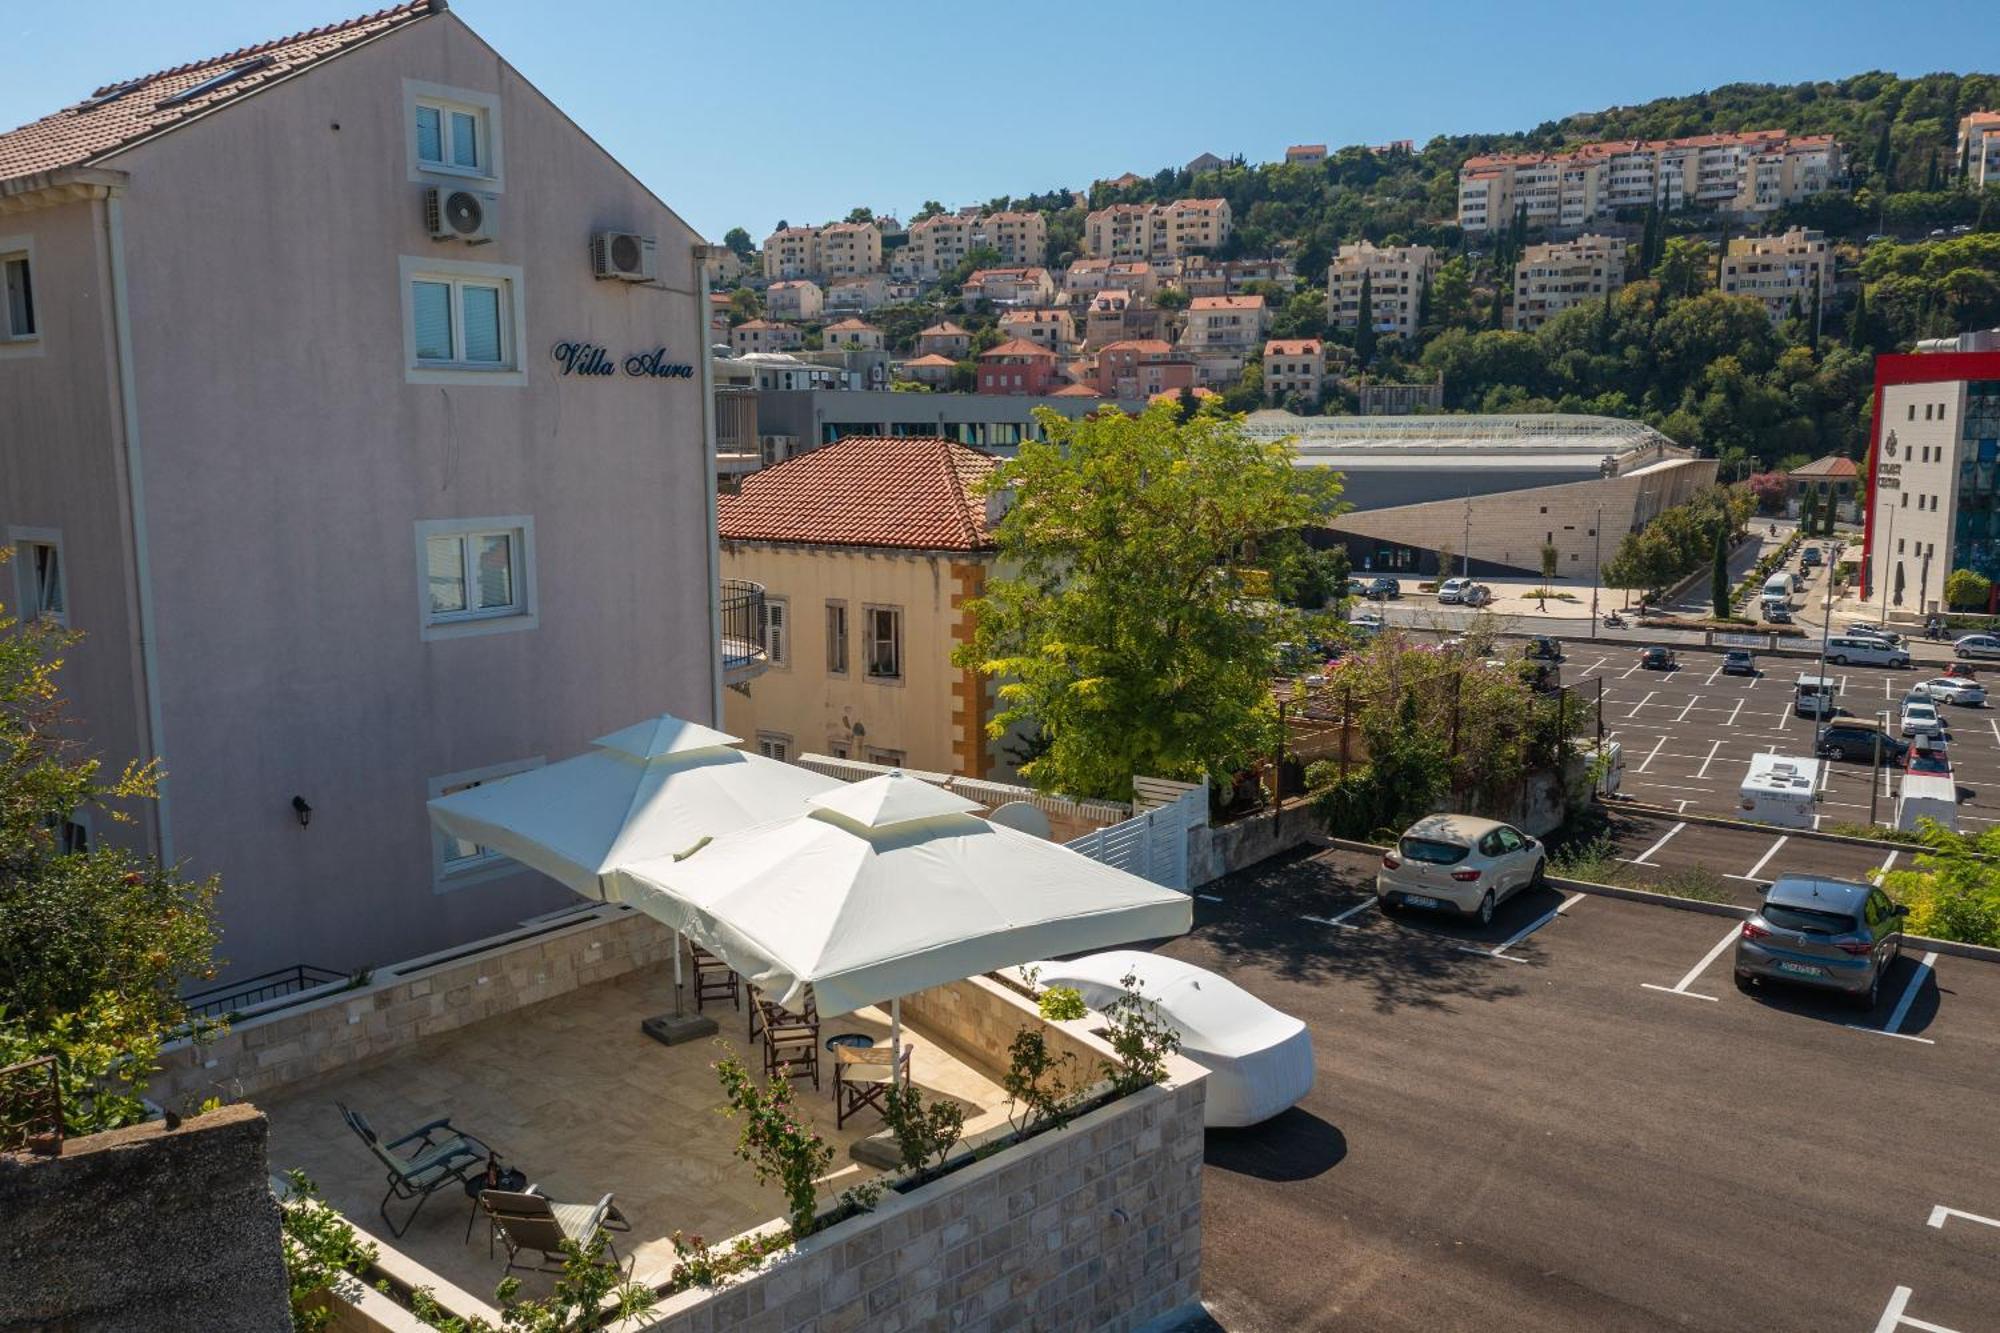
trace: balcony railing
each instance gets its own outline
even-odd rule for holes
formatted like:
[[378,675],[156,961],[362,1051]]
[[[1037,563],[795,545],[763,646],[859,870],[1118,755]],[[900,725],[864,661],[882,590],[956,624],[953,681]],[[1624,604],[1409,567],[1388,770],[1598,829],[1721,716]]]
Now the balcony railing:
[[733,685],[743,684],[763,672],[769,665],[764,639],[766,589],[760,584],[746,580],[724,579],[721,584],[721,648],[725,681]]
[[353,980],[349,974],[307,964],[296,965],[187,995],[183,1001],[191,1017],[199,1018],[223,1017],[269,1001],[298,994],[337,982],[346,983]]

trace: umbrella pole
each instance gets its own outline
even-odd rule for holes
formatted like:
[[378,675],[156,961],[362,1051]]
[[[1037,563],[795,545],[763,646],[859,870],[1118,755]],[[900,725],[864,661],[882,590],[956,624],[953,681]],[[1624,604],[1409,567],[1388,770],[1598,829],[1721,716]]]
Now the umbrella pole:
[[683,986],[683,936],[678,930],[672,932],[674,967],[675,1008],[671,1014],[662,1014],[642,1020],[642,1029],[646,1034],[667,1045],[714,1036],[718,1029],[715,1021],[700,1014],[689,1016],[684,1013]]
[[676,1002],[675,1015],[678,1018],[684,1015],[683,1004],[682,937],[679,931],[673,932],[675,998]]
[[892,1022],[892,1072],[891,1087],[899,1086],[901,1077],[901,1041],[902,1031],[900,1005],[900,997],[891,1002]]

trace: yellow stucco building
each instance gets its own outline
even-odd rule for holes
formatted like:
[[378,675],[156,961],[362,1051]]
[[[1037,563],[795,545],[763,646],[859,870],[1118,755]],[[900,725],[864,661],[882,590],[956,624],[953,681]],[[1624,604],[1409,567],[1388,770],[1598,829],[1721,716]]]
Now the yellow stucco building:
[[786,760],[811,752],[984,778],[999,770],[984,730],[991,711],[987,685],[976,672],[952,666],[951,654],[972,632],[966,604],[981,594],[994,554],[986,504],[975,487],[997,465],[990,456],[948,440],[923,437],[851,437],[748,476],[736,493],[720,497],[718,516],[724,577],[754,581],[765,588],[763,634],[769,669],[726,695],[726,726],[765,754]]

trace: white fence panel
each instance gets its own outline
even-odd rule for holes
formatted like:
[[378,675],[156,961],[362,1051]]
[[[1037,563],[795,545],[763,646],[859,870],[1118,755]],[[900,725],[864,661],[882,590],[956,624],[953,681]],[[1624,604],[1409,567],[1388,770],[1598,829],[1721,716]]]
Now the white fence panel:
[[1188,889],[1187,839],[1190,828],[1207,823],[1207,794],[1205,786],[1197,785],[1182,791],[1171,803],[1160,805],[1121,823],[1105,826],[1065,845],[1080,853],[1162,885],[1184,891]]

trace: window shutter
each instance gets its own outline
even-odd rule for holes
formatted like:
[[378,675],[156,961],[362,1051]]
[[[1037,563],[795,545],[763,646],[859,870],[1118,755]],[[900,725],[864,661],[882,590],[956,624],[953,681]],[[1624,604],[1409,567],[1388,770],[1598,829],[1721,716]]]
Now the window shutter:
[[420,161],[441,163],[443,159],[441,136],[441,113],[437,108],[420,106],[416,108],[417,155]]
[[446,614],[465,611],[467,605],[464,575],[463,538],[454,536],[431,537],[427,543],[427,575],[431,613]]
[[497,364],[503,360],[499,290],[493,287],[467,285],[460,289],[464,323],[465,361]]
[[419,360],[450,361],[453,357],[453,342],[451,326],[450,291],[448,284],[428,281],[412,282],[412,310],[414,329],[415,354]]

